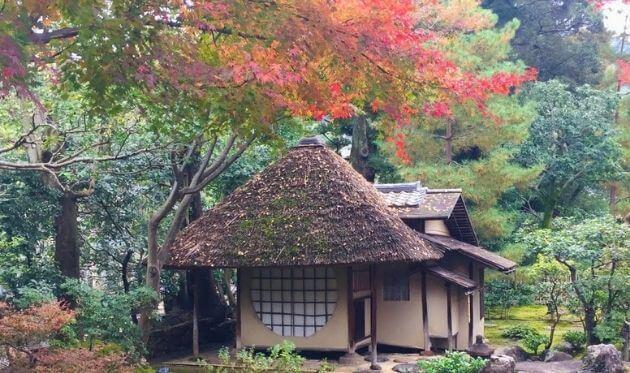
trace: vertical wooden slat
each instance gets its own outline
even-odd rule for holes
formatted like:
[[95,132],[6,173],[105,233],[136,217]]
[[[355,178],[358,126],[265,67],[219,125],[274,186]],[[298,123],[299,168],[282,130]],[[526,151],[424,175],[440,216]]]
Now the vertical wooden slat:
[[235,315],[236,319],[235,334],[235,339],[236,349],[240,349],[242,347],[241,340],[241,315],[242,299],[241,294],[242,288],[241,290],[242,283],[241,279],[242,271],[240,268],[236,268],[236,284],[237,292],[236,296]]
[[[468,347],[472,346],[473,342],[474,324],[474,301],[473,292],[468,296],[469,304],[469,312],[468,335]],[[474,265],[473,261],[470,261],[469,266],[469,275],[470,279],[474,281]]]
[[447,308],[447,312],[448,342],[448,350],[451,351],[453,350],[453,346],[452,315],[452,309],[451,290],[451,286],[448,282],[446,285]]
[[421,274],[422,280],[421,290],[422,304],[422,320],[423,326],[424,344],[425,352],[429,353],[431,350],[431,345],[429,333],[428,309],[427,296],[427,280],[426,271],[422,270]]
[[485,294],[485,289],[484,268],[482,265],[479,271],[479,284],[480,312],[479,319],[481,319],[485,317],[485,300],[484,302]]
[[199,310],[199,294],[200,288],[199,284],[201,275],[199,277],[198,269],[194,269],[192,274],[193,284],[193,313],[192,348],[194,357],[199,357],[199,330],[198,326]]
[[380,370],[380,366],[378,366],[377,361],[377,301],[377,290],[376,271],[376,267],[373,263],[370,266],[370,279],[371,297],[370,302],[371,308],[370,318],[371,350],[371,369],[376,370]]
[[347,298],[348,320],[348,353],[352,353],[355,352],[355,343],[354,339],[355,329],[355,315],[353,295],[353,270],[352,266],[347,266]]

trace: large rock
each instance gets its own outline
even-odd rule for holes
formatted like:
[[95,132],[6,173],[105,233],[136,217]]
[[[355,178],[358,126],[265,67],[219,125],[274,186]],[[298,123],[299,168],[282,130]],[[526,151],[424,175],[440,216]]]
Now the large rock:
[[566,361],[571,360],[573,359],[572,355],[569,354],[565,352],[552,350],[545,355],[544,362],[551,362]]
[[581,372],[588,373],[622,373],[625,371],[620,352],[611,344],[590,345],[587,349],[587,353],[583,359],[583,364]]
[[527,360],[529,358],[529,354],[522,348],[519,346],[511,346],[513,347],[508,347],[502,348],[497,351],[496,350],[496,355],[505,355],[509,356],[513,358],[515,362],[519,362]]
[[560,351],[571,355],[575,355],[577,351],[575,347],[570,343],[566,342],[563,342],[555,346],[556,351]]
[[505,355],[492,355],[486,365],[481,371],[481,373],[514,373],[516,364],[515,360],[513,357]]
[[477,334],[476,338],[476,342],[471,346],[467,350],[467,352],[470,356],[475,357],[489,358],[495,350],[483,342],[483,336]]

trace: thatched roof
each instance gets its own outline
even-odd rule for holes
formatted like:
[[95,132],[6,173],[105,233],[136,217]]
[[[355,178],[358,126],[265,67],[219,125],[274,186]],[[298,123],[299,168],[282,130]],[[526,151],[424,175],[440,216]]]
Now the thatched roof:
[[339,156],[316,141],[309,139],[291,150],[281,159],[227,197],[180,233],[171,249],[171,256],[166,265],[172,267],[239,267],[262,266],[318,265],[436,260],[442,257],[442,252],[430,242],[421,238],[410,228],[385,204],[377,190]]

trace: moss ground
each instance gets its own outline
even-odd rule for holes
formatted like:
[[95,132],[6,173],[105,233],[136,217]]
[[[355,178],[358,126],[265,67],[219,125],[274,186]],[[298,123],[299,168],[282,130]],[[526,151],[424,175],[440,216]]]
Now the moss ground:
[[[494,319],[487,317],[485,321],[485,336],[489,344],[495,347],[513,345],[517,344],[517,341],[505,338],[501,336],[502,332],[507,328],[518,325],[524,325],[532,327],[542,334],[549,335],[550,327],[545,306],[537,305],[529,305],[511,308],[507,319]],[[575,317],[565,316],[563,321],[560,322],[556,328],[553,345],[561,343],[563,335],[570,330],[582,330],[581,325]]]

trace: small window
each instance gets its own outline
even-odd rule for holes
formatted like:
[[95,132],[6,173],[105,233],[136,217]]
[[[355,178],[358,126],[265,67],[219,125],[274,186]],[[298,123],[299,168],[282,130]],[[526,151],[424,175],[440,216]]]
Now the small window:
[[406,270],[397,269],[384,272],[383,287],[383,293],[384,301],[409,301],[410,294],[409,283],[409,275]]
[[353,269],[352,275],[353,285],[353,291],[356,292],[370,290],[370,275],[369,270],[366,266],[365,268],[357,268]]

